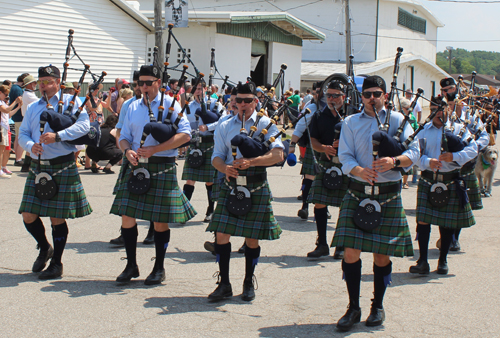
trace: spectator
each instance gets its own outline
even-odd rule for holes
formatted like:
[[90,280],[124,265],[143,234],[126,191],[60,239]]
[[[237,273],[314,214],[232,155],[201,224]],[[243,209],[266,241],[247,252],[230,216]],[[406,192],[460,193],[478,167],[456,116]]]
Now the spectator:
[[213,84],[211,87],[211,91],[212,93],[211,98],[213,98],[217,100],[218,99],[218,95],[219,87],[217,84]]
[[[28,76],[24,78],[23,83],[24,92],[22,97],[23,103],[21,109],[21,113],[24,118],[26,110],[27,112],[28,105],[39,100],[35,93],[37,85],[36,79],[32,75],[28,75]],[[29,168],[31,163],[31,156],[27,151],[23,162],[21,159],[23,150],[19,145],[20,152],[16,151],[16,162],[13,164],[18,165],[21,161],[21,172],[29,172]],[[19,123],[19,128],[16,121],[16,142],[18,141],[19,129],[21,123]]]
[[[419,123],[421,119],[422,115],[422,109],[418,101],[417,102],[413,110],[413,112],[416,117],[416,121]],[[412,93],[410,89],[406,90],[405,95],[406,99],[407,99],[411,102],[413,94]]]
[[116,136],[116,131],[115,127],[118,121],[118,117],[111,115],[106,118],[105,123],[101,127],[101,138],[98,147],[87,146],[87,155],[92,161],[91,169],[93,173],[97,173],[99,168],[98,167],[97,162],[101,160],[108,160],[108,162],[102,171],[107,174],[112,174],[115,172],[111,170],[112,166],[119,162],[123,155],[122,151],[119,149]]
[[9,124],[9,118],[15,114],[22,106],[22,97],[18,96],[11,105],[7,105],[6,101],[8,100],[10,90],[8,86],[4,85],[0,85],[0,131],[1,135],[0,148],[0,161],[1,165],[0,174],[0,178],[10,178],[12,173],[7,168],[7,163],[9,158],[10,150],[10,140],[9,133],[10,129]]
[[129,88],[122,88],[119,93],[119,97],[117,101],[117,114],[120,114],[121,108],[124,102],[130,99],[134,96],[134,92]]
[[12,86],[12,82],[9,80],[4,80],[2,84],[5,85],[10,89]]
[[300,99],[299,90],[295,90],[294,95],[290,96],[290,98],[293,102],[289,107],[291,108],[290,111],[295,117],[297,117],[299,113],[299,109]]
[[306,96],[305,94],[304,98],[302,102],[302,106],[301,109],[305,109],[303,108],[308,105],[313,98],[310,88],[306,90]]
[[187,81],[186,81],[184,85],[184,92],[180,92],[181,98],[181,107],[185,107],[183,106],[185,105],[189,94],[192,88],[192,86],[191,82]]
[[178,81],[177,79],[171,79],[169,82],[168,86],[169,86],[172,92],[173,92],[177,91]]
[[[14,145],[15,159],[14,166],[22,166],[23,162],[22,161],[23,149],[19,145],[18,141],[19,129],[21,125],[23,119],[22,110],[18,109],[16,113],[12,117],[13,122],[14,120],[15,126],[15,140]],[[16,83],[11,86],[9,96],[9,104],[11,104],[19,97],[23,97],[23,90],[22,88],[24,79],[30,74],[24,73],[19,75]],[[18,108],[15,105],[14,108]]]
[[[98,121],[100,125],[104,122],[103,111],[102,98],[102,94],[101,90],[103,89],[103,85],[101,83],[97,90],[92,93],[92,97],[95,103],[95,107],[92,106],[90,100],[88,100],[85,107],[89,117],[90,122]],[[90,158],[87,156],[85,156],[85,170],[91,169]],[[90,88],[94,82],[90,80],[88,87]]]
[[225,90],[225,95],[223,97],[223,104],[226,104],[227,100],[230,98],[232,89],[233,87],[229,85]]
[[[408,122],[412,127],[415,131],[418,127],[418,124],[414,115],[409,110],[411,104],[410,100],[405,98],[401,98],[399,101],[400,107],[399,111],[405,115],[409,114],[409,118]],[[409,172],[404,175],[403,176],[403,189],[407,189],[409,188],[408,181],[408,177],[410,173],[413,173],[413,178],[415,178],[417,174],[416,167],[415,165]],[[417,182],[412,182],[415,183]]]
[[63,94],[75,95],[74,94],[76,93],[76,89],[73,83],[71,82],[67,82],[65,83],[64,84],[65,89],[64,87]]

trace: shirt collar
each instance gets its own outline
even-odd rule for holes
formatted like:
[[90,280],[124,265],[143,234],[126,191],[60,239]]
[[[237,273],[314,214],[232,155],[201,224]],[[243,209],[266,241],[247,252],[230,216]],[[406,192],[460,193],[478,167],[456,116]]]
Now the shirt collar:
[[[250,121],[251,119],[254,123],[256,121],[257,113],[258,112],[254,111],[249,119]],[[239,115],[240,114],[238,114],[234,116],[237,118],[233,119],[235,122],[236,123],[240,123],[240,125],[242,121],[240,120]]]

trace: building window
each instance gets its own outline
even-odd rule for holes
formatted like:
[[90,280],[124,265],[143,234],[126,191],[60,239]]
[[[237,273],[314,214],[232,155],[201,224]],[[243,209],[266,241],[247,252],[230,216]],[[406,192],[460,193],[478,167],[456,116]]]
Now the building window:
[[401,8],[398,8],[398,24],[410,29],[421,33],[426,34],[426,20],[425,20],[410,13],[406,11]]

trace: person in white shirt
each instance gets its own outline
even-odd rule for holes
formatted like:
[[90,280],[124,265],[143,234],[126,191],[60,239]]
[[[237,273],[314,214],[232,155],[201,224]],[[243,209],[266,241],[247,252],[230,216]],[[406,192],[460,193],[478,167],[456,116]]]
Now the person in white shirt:
[[[22,87],[24,90],[22,98],[23,102],[21,109],[22,116],[24,117],[25,113],[27,110],[29,105],[39,99],[35,93],[37,87],[37,83],[35,77],[29,74],[23,81],[23,85]],[[30,167],[31,159],[29,152],[26,153],[21,170],[21,172],[28,172]],[[21,158],[22,153],[20,156],[16,158]],[[16,137],[17,139],[17,134]]]

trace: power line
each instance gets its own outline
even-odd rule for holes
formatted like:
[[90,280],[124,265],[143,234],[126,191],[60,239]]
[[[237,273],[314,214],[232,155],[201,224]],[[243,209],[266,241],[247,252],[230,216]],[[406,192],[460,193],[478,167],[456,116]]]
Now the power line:
[[500,1],[496,0],[484,1],[478,1],[466,0],[462,1],[458,0],[428,0],[426,1],[439,2],[460,3],[477,4],[496,4],[500,3]]

